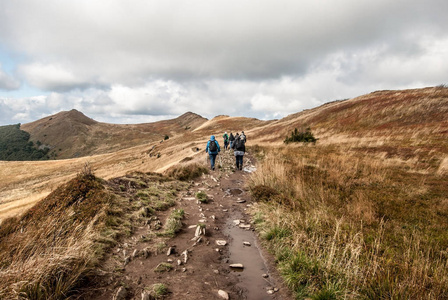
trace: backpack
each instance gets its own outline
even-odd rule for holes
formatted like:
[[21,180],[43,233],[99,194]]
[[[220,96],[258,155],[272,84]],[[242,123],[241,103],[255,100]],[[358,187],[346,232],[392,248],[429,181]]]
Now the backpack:
[[227,142],[229,138],[229,137],[226,133],[224,136],[224,141]]
[[235,142],[235,149],[238,151],[243,151],[244,149],[244,140],[240,138],[238,138]]
[[209,146],[209,152],[216,152],[217,150],[217,148],[216,141],[210,141]]

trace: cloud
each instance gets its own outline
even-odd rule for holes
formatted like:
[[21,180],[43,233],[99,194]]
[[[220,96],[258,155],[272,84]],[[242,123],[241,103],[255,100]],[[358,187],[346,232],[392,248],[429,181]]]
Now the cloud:
[[2,66],[0,63],[0,91],[1,89],[6,90],[15,90],[19,88],[20,86],[20,82],[16,79],[13,77],[9,75],[4,71],[2,70]]
[[26,79],[29,84],[42,90],[57,91],[63,91],[86,87],[91,84],[76,76],[69,68],[58,65],[35,63],[30,64],[19,66],[19,73]]
[[[448,19],[445,15],[448,10],[448,2],[444,0],[370,1],[343,0],[339,1],[312,0],[304,1],[287,0],[282,2],[271,0],[247,1],[226,0],[208,1],[201,0],[131,1],[114,0],[44,1],[19,0],[3,2],[0,12],[0,34],[3,49],[17,59],[13,78],[0,69],[0,89],[11,90],[26,86],[41,90],[40,96],[45,98],[43,106],[33,104],[32,97],[14,97],[28,107],[30,121],[40,114],[76,108],[97,119],[115,122],[135,122],[169,116],[176,116],[186,111],[193,111],[208,117],[219,114],[242,115],[263,118],[276,118],[337,99],[352,97],[378,89],[393,89],[434,85],[445,83],[448,66]],[[4,121],[11,119],[1,112]],[[7,96],[0,96],[4,104]]]

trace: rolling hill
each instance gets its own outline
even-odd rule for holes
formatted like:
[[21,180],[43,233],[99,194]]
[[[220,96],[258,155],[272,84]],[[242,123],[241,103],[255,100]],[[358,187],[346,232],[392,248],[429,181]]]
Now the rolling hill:
[[150,123],[127,125],[111,124],[98,122],[73,109],[73,110],[60,112],[54,115],[29,123],[21,125],[21,129],[29,133],[32,141],[36,143],[38,141],[42,144],[47,146],[56,153],[56,159],[72,158],[111,152],[150,142],[163,140],[166,134],[170,137],[181,134],[198,127],[208,120],[196,114],[189,112],[171,120],[166,120]]
[[[17,205],[15,212],[27,207],[49,192],[57,185],[72,177],[86,162],[90,162],[98,175],[105,178],[122,175],[131,170],[152,171],[163,171],[187,158],[200,158],[206,142],[211,134],[216,135],[222,144],[221,136],[224,131],[233,132],[246,131],[249,146],[257,144],[278,147],[292,130],[309,126],[320,145],[345,145],[349,149],[355,149],[369,155],[407,160],[411,158],[429,160],[443,172],[448,168],[448,129],[448,88],[440,87],[395,91],[379,91],[351,99],[331,102],[318,107],[293,114],[279,120],[266,121],[242,117],[218,116],[210,120],[193,113],[187,113],[175,119],[151,123],[130,125],[120,125],[101,123],[91,119],[76,110],[56,114],[37,121],[22,125],[22,129],[30,133],[32,140],[48,144],[59,151],[58,158],[73,158],[68,160],[41,162],[1,162],[0,177],[0,217]],[[171,138],[161,143],[165,135]]]
[[[70,202],[71,196],[61,186],[78,181],[80,171],[87,168],[94,171],[97,184],[132,173],[138,178],[128,178],[129,186],[143,184],[141,178],[185,166],[206,164],[204,149],[209,136],[213,133],[222,143],[222,132],[245,132],[248,137],[248,151],[259,159],[256,173],[243,175],[256,203],[248,210],[264,244],[273,254],[286,283],[297,298],[350,298],[441,299],[448,295],[448,274],[446,266],[448,243],[448,188],[448,87],[435,87],[397,91],[378,91],[351,99],[331,102],[318,107],[293,114],[279,120],[264,121],[251,118],[222,116],[207,120],[193,113],[187,113],[176,119],[145,124],[119,125],[100,123],[74,110],[57,114],[22,126],[32,138],[60,150],[60,160],[24,162],[0,161],[0,221],[9,216],[24,215],[36,203],[49,203],[44,197],[56,194]],[[283,140],[293,129],[310,127],[318,142],[314,145],[295,143],[284,145]],[[26,227],[15,226],[4,230],[5,236],[12,232],[19,236]],[[109,209],[108,216],[117,216],[121,210]],[[76,198],[85,202],[89,191]],[[130,199],[118,198],[126,208]],[[221,189],[215,177],[216,189]],[[118,192],[127,187],[119,185]],[[69,217],[78,216],[70,211]]]

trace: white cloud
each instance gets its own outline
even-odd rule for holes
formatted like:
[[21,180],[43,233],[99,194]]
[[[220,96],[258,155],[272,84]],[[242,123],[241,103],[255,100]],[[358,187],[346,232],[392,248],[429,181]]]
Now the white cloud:
[[19,71],[29,83],[30,84],[43,90],[68,90],[88,85],[88,83],[81,79],[76,76],[69,68],[59,65],[46,64],[38,63],[34,63],[30,64],[26,64],[19,67]]
[[14,90],[19,88],[20,87],[20,83],[18,80],[11,76],[6,73],[2,68],[2,64],[0,62],[0,91],[1,89],[8,90]]
[[[250,1],[223,0],[211,1],[151,0],[45,1],[18,0],[4,2],[0,11],[0,36],[5,53],[16,60],[8,66],[18,66],[11,72],[17,79],[0,69],[0,89],[10,90],[25,86],[42,89],[45,99],[44,104],[38,105],[32,103],[33,97],[14,97],[16,102],[22,102],[27,108],[6,108],[0,101],[2,124],[27,109],[30,121],[43,114],[76,108],[93,117],[118,123],[178,115],[186,111],[192,111],[210,117],[218,114],[241,115],[263,118],[276,118],[321,104],[326,101],[356,96],[373,90],[424,86],[445,83],[448,66],[448,19],[445,15],[448,8],[447,0],[373,1],[344,0],[340,1],[310,0],[302,1],[289,0],[283,1],[266,0]],[[0,95],[3,104],[8,95]]]

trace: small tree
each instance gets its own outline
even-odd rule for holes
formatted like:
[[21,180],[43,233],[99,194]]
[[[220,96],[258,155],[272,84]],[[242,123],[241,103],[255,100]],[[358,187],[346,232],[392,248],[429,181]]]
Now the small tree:
[[310,142],[315,143],[317,140],[313,135],[311,131],[310,127],[307,127],[305,131],[299,131],[296,127],[291,133],[291,135],[286,137],[284,141],[285,144],[288,144],[292,142],[301,142],[308,143]]

